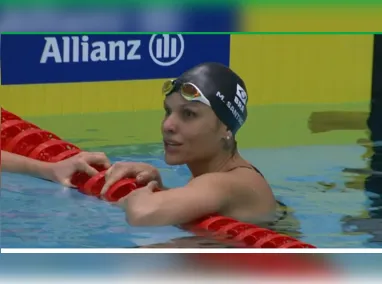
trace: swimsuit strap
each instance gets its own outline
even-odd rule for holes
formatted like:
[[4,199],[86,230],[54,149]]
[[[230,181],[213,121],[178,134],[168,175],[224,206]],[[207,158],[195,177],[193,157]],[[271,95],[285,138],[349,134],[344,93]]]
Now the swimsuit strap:
[[238,168],[245,168],[254,170],[258,173],[263,177],[265,176],[259,171],[261,170],[259,170],[255,167],[252,165],[248,165],[250,166],[237,166],[230,169],[227,171],[231,171],[234,170]]

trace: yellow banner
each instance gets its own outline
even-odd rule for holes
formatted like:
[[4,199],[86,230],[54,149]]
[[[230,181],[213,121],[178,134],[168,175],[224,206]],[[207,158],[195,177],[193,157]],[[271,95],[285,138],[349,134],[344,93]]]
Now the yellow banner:
[[[288,104],[317,103],[322,104],[368,102],[370,97],[371,86],[373,35],[231,35],[231,67],[243,77],[247,85],[249,97],[249,106],[280,104]],[[101,112],[153,110],[158,110],[162,108],[162,98],[160,92],[162,80],[143,80],[135,81],[30,85],[8,86],[0,86],[0,102],[5,108],[24,116],[36,116],[72,113],[77,114]]]

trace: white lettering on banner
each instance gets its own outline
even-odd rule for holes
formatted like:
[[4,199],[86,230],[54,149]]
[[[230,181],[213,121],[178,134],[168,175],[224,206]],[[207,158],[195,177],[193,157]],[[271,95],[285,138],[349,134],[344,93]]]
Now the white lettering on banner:
[[[183,38],[181,34],[175,35],[166,34],[162,35],[154,34],[151,38],[149,44],[149,51],[151,59],[158,65],[163,66],[169,66],[173,65],[179,61],[182,57],[184,52],[185,43]],[[169,58],[172,61],[168,61]]]
[[56,63],[62,63],[62,59],[59,48],[56,38],[45,38],[46,43],[45,44],[43,53],[40,60],[40,63],[46,63],[48,57],[52,57]]
[[41,64],[47,63],[50,58],[56,63],[62,63],[93,62],[98,62],[113,61],[117,60],[121,61],[130,60],[140,60],[141,58],[139,51],[141,44],[141,40],[115,41],[110,41],[106,42],[100,41],[89,43],[89,36],[84,36],[80,37],[76,36],[69,37],[65,36],[62,39],[62,44],[60,45],[56,37],[45,37],[45,44],[40,61]]
[[139,60],[141,59],[141,55],[137,54],[139,48],[141,44],[141,41],[139,40],[131,40],[127,42],[127,46],[130,47],[131,45],[131,48],[128,53],[127,56],[127,60]]

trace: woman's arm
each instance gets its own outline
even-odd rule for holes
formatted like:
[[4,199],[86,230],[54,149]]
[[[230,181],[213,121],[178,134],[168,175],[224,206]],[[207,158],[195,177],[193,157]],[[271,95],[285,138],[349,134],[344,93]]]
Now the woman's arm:
[[[132,192],[119,202],[126,212],[126,219],[128,223],[134,226],[157,226],[176,225],[183,224],[204,216],[222,211],[229,204],[233,197],[232,182],[231,177],[223,173],[215,173],[204,175],[194,179],[185,187],[170,189],[154,193],[153,191],[158,184],[155,182],[151,182],[145,187]],[[238,193],[237,188],[234,192]]]
[[40,178],[60,183],[66,186],[75,187],[75,186],[71,184],[71,177],[76,172],[84,172],[90,176],[93,176],[99,172],[90,165],[102,165],[107,170],[110,166],[110,162],[104,153],[94,152],[82,152],[68,159],[55,163],[44,162],[32,159],[24,156],[18,155],[4,151],[1,151],[1,170],[3,171],[23,174]]
[[15,154],[5,151],[1,151],[1,171],[17,173],[24,174],[41,178],[51,180],[53,179],[53,171],[51,163],[43,162],[36,160],[23,156]]

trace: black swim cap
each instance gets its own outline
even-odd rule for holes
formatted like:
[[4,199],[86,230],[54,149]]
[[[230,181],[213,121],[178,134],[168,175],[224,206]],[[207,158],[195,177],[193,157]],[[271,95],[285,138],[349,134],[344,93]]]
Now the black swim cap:
[[247,109],[246,105],[248,100],[246,87],[244,81],[235,73],[229,68],[223,64],[211,62],[208,62],[197,65],[184,73],[176,80],[182,83],[191,83],[198,87],[203,95],[207,98],[210,103],[212,109],[216,115],[228,128],[234,135],[246,121],[247,115]]

